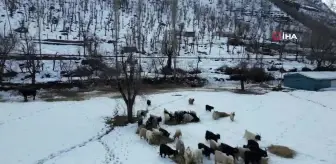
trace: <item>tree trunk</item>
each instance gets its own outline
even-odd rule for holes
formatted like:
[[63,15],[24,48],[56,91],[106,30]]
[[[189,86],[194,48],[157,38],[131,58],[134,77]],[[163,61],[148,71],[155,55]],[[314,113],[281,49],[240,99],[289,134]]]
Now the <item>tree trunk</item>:
[[245,89],[244,84],[244,80],[240,80],[241,88],[242,91],[246,90]]
[[133,102],[130,100],[128,100],[127,107],[127,118],[129,123],[133,123],[133,111],[132,113],[133,109]]
[[0,84],[2,82],[3,78],[2,77],[4,73],[5,64],[6,60],[2,60],[0,64]]
[[172,58],[173,54],[169,49],[168,52],[167,56],[168,56],[167,63],[167,67],[170,71],[172,67]]
[[32,80],[32,84],[35,84],[36,82],[36,69],[35,60],[33,60],[32,63],[32,73],[31,78]]

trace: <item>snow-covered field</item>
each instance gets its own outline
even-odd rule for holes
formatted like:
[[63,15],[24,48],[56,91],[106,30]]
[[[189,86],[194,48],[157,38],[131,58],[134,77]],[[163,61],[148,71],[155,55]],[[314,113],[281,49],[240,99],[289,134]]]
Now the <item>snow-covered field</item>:
[[[182,130],[184,143],[192,148],[196,148],[198,142],[204,142],[205,129],[221,134],[221,141],[234,146],[242,146],[245,142],[242,137],[245,129],[262,134],[261,147],[267,146],[271,144],[279,144],[288,146],[296,150],[299,154],[293,159],[283,159],[270,154],[270,164],[329,164],[336,163],[336,130],[333,125],[336,108],[336,102],[332,100],[336,95],[334,91],[318,92],[297,91],[288,93],[278,92],[273,92],[263,95],[241,95],[228,92],[186,91],[148,95],[154,105],[150,109],[150,113],[162,115],[164,107],[170,111],[179,110],[195,110],[201,119],[201,123],[176,126],[162,126],[172,133],[177,127]],[[104,163],[123,164],[133,164],[137,163],[160,164],[172,163],[170,159],[159,158],[158,147],[148,145],[135,134],[136,126],[135,124],[117,128],[107,135],[102,137],[106,127],[103,122],[103,117],[112,116],[114,110],[118,104],[123,107],[122,100],[100,97],[85,101],[69,102],[46,102],[38,101],[25,103],[17,102],[0,103],[0,161],[4,164],[33,164],[37,163],[56,164],[100,164]],[[236,121],[232,122],[228,119],[212,120],[210,113],[204,110],[204,104],[212,104],[216,110],[230,112],[236,111]],[[145,109],[147,104],[139,98],[136,102],[135,109]],[[194,106],[188,105],[187,100],[190,96],[196,99]],[[213,163],[213,157],[210,161],[204,158],[205,164]],[[120,108],[120,113],[125,112]]]

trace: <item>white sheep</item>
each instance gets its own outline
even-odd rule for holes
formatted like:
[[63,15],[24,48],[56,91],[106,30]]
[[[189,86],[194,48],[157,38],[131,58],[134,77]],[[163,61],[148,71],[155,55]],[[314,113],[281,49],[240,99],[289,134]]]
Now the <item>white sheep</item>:
[[214,149],[215,150],[219,149],[218,148],[218,143],[215,141],[211,139],[210,138],[209,144],[210,142],[210,148]]
[[220,151],[216,150],[215,153],[215,157],[214,155],[215,160],[215,164],[219,163],[220,164],[234,164],[234,158],[232,156],[228,156],[224,153]]
[[245,133],[243,137],[244,138],[247,140],[259,140],[260,142],[261,138],[261,137],[258,133],[257,135],[247,130],[245,130]]
[[230,115],[230,120],[233,122],[234,121],[235,113],[236,112],[232,112]]
[[216,111],[215,110],[212,114],[212,118],[215,120],[218,120],[220,117],[219,113]]
[[195,149],[193,152],[193,160],[194,160],[196,164],[203,164],[203,159],[202,150],[200,149]]
[[147,130],[146,133],[146,138],[149,144],[151,144],[153,139],[153,132],[149,130]]
[[177,129],[173,137],[175,139],[176,138],[180,138],[182,135],[182,133],[180,129]]
[[153,128],[153,131],[152,131],[154,135],[162,136],[162,133],[159,129]]
[[140,117],[146,117],[146,116],[148,112],[148,110],[139,110],[137,111],[137,115],[138,119]]
[[147,129],[143,128],[141,128],[139,134],[141,140],[142,136],[145,140],[146,139],[146,135]]
[[250,150],[251,149],[240,147],[238,147],[239,152],[239,156],[244,160],[245,160],[245,152]]
[[183,117],[183,122],[191,122],[193,120],[193,116],[187,113],[188,114],[184,114]]
[[183,154],[184,154],[185,150],[185,147],[183,141],[181,139],[177,139],[176,144],[176,148],[178,151],[178,153]]
[[185,164],[189,164],[192,163],[193,159],[193,153],[190,148],[191,147],[187,147],[187,148],[183,155],[184,155],[185,163]]
[[184,154],[185,164],[189,164],[193,163],[198,164],[203,164],[203,157],[202,150],[200,149],[195,149],[193,152],[190,147],[187,147],[187,148]]
[[212,115],[212,117],[214,120],[218,120],[218,119],[226,117],[230,117],[230,119],[233,123],[234,120],[235,114],[235,112],[233,112],[229,114],[225,112],[214,111]]
[[168,114],[164,113],[164,121],[166,122],[170,120],[171,118]]

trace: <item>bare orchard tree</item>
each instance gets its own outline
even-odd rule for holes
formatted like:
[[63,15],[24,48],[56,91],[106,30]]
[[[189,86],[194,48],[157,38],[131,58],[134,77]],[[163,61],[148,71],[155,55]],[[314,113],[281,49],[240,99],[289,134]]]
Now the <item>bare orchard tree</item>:
[[5,66],[7,59],[8,56],[10,52],[14,50],[18,43],[18,40],[16,36],[12,35],[8,36],[4,36],[0,34],[0,67],[0,82],[2,81],[2,77],[4,72]]
[[23,42],[21,48],[22,53],[26,56],[27,56],[27,60],[25,64],[30,74],[32,82],[30,83],[35,84],[36,82],[36,75],[39,64],[39,62],[36,58],[36,54],[37,50],[36,45],[33,40],[33,37],[27,36],[27,34],[26,34],[23,40]]
[[174,78],[176,75],[176,68],[177,60],[176,62],[177,50],[177,43],[178,43],[176,35],[176,27],[178,11],[178,0],[172,0],[171,3],[171,19],[172,25],[171,23],[172,28],[171,26],[172,36],[171,34],[172,40],[171,38],[172,44],[172,50],[174,58]]
[[117,77],[117,83],[118,89],[121,94],[124,101],[127,107],[127,114],[128,122],[132,123],[133,121],[133,107],[135,100],[136,96],[139,95],[139,92],[141,84],[141,69],[140,64],[136,64],[133,59],[134,59],[134,57],[132,53],[128,55],[128,60],[132,61],[133,62],[128,62],[124,61],[123,56],[122,58],[120,71],[121,75]]
[[237,67],[239,79],[240,80],[241,90],[244,91],[245,91],[245,81],[247,80],[248,68],[248,63],[245,61],[241,61],[238,65]]
[[311,38],[311,53],[309,57],[308,57],[312,62],[316,62],[317,66],[317,68],[319,68],[323,66],[327,66],[329,67],[333,65],[335,61],[335,56],[334,41],[329,38],[324,37],[316,34],[315,35],[313,34]]

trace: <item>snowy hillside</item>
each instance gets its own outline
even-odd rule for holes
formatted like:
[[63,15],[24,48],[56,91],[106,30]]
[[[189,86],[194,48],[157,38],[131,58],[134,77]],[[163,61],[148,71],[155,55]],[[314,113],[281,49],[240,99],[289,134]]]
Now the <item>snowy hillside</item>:
[[[3,32],[8,33],[10,29],[18,31],[28,29],[28,35],[37,39],[39,35],[38,22],[40,22],[41,34],[41,39],[72,40],[78,41],[83,39],[84,35],[97,37],[101,44],[100,50],[102,54],[113,52],[112,42],[115,38],[113,31],[115,31],[115,18],[113,5],[111,1],[98,1],[94,0],[78,1],[74,0],[50,1],[28,1],[20,0],[13,9],[7,7],[2,0],[1,5],[2,8],[0,26],[3,27]],[[178,31],[181,23],[184,23],[183,31],[196,32],[196,40],[201,44],[209,43],[209,37],[214,36],[213,41],[219,43],[223,42],[217,36],[219,31],[229,33],[234,33],[238,25],[246,25],[250,27],[241,32],[248,36],[259,34],[263,39],[270,39],[273,31],[279,27],[279,23],[273,21],[273,18],[279,15],[286,15],[268,1],[260,0],[223,1],[207,0],[202,1],[190,0],[185,1],[179,1],[177,12],[176,26]],[[124,2],[119,12],[119,26],[120,32],[119,36],[120,46],[126,46],[126,38],[133,35],[138,36],[138,23],[141,22],[141,33],[144,37],[144,50],[149,53],[157,52],[160,48],[159,43],[163,38],[165,31],[171,31],[171,7],[166,3],[159,1],[143,1],[129,0]],[[61,46],[42,44],[42,53],[77,54],[83,51],[81,47],[75,45]],[[305,28],[294,21],[289,26],[285,25],[284,29],[300,29]],[[129,44],[134,46],[139,44],[137,39],[128,40]],[[139,11],[138,2],[141,2]],[[24,33],[20,35],[24,38]],[[180,53],[185,54],[189,52],[185,52]],[[215,44],[214,47],[220,46]]]
[[[334,127],[329,125],[334,121],[336,105],[332,98],[336,97],[335,92],[311,92],[297,91],[289,93],[279,92],[272,92],[265,95],[241,95],[227,92],[187,91],[151,95],[147,96],[152,100],[153,106],[149,108],[151,114],[162,115],[165,107],[168,111],[183,110],[194,110],[200,116],[201,122],[175,126],[162,125],[162,127],[173,133],[179,127],[182,131],[182,141],[194,150],[199,142],[206,143],[204,137],[205,131],[209,130],[221,134],[221,142],[234,146],[241,146],[247,142],[243,139],[244,129],[262,134],[262,140],[259,145],[263,147],[273,144],[285,145],[297,151],[297,156],[293,159],[284,159],[269,153],[269,164],[329,164],[336,163],[336,141],[335,137],[336,131]],[[108,134],[104,135],[105,130],[103,118],[111,115],[119,103],[120,107],[119,114],[124,114],[124,105],[121,100],[102,97],[84,101],[72,102],[47,102],[39,101],[24,103],[15,101],[10,103],[0,103],[0,149],[1,153],[0,162],[6,164],[72,164],[76,163],[87,164],[106,164],[110,163],[127,164],[141,163],[156,164],[164,164],[173,163],[167,158],[160,158],[158,146],[151,146],[135,134],[136,124],[116,128]],[[211,113],[205,111],[204,106],[211,103],[217,111],[236,112],[235,122],[231,122],[227,117],[216,121],[212,120]],[[136,110],[147,108],[145,102],[137,98],[135,106]],[[186,103],[190,96],[195,97],[195,103],[192,107]],[[214,163],[213,155],[210,160],[204,158],[204,164]],[[175,148],[174,144],[170,145]]]
[[[120,52],[125,47],[136,47],[142,53],[137,55],[146,58],[141,60],[141,65],[145,72],[154,72],[153,68],[162,68],[162,63],[166,63],[166,59],[150,59],[151,57],[166,56],[167,44],[172,38],[172,5],[165,1],[138,1],[134,0],[122,1],[121,6],[116,12],[115,6],[112,1],[94,0],[79,1],[75,0],[47,1],[29,1],[21,0],[14,4],[6,4],[4,0],[0,2],[1,10],[0,25],[3,29],[3,35],[8,35],[12,29],[21,39],[23,44],[18,44],[11,53],[28,54],[24,50],[28,42],[35,42],[34,53],[60,56],[69,55],[82,55],[92,53],[108,56],[115,55],[114,51],[116,39],[118,44],[116,51]],[[211,74],[214,70],[225,65],[234,66],[239,63],[241,59],[249,58],[251,66],[257,63],[264,63],[266,68],[270,67],[275,64],[274,60],[278,58],[281,52],[283,57],[279,64],[287,70],[295,68],[299,70],[303,67],[315,68],[305,60],[306,53],[297,45],[286,45],[291,52],[264,51],[267,53],[247,51],[246,47],[249,44],[257,42],[270,44],[271,32],[282,30],[307,31],[306,27],[294,20],[270,2],[262,0],[242,0],[238,1],[228,0],[206,0],[202,1],[192,0],[178,1],[176,12],[176,28],[178,35],[178,52],[180,57],[177,61],[177,67],[189,71],[195,70],[197,65],[204,75],[211,78],[219,75]],[[45,69],[38,71],[36,78],[38,82],[65,80],[61,72],[68,72],[81,66],[81,60],[69,61],[63,61],[59,60],[53,61],[41,60],[39,66]],[[30,74],[25,61],[13,62],[7,60],[5,71],[9,72],[13,71],[19,73],[7,81],[19,83],[30,83]],[[247,42],[246,46],[228,46],[228,38],[235,34]],[[300,57],[294,54],[295,49],[302,51]],[[113,58],[109,58],[110,65],[115,65]],[[202,59],[199,64],[196,56]],[[40,36],[42,44],[38,44]],[[191,57],[190,60],[183,57]],[[291,21],[285,24],[284,21]]]

